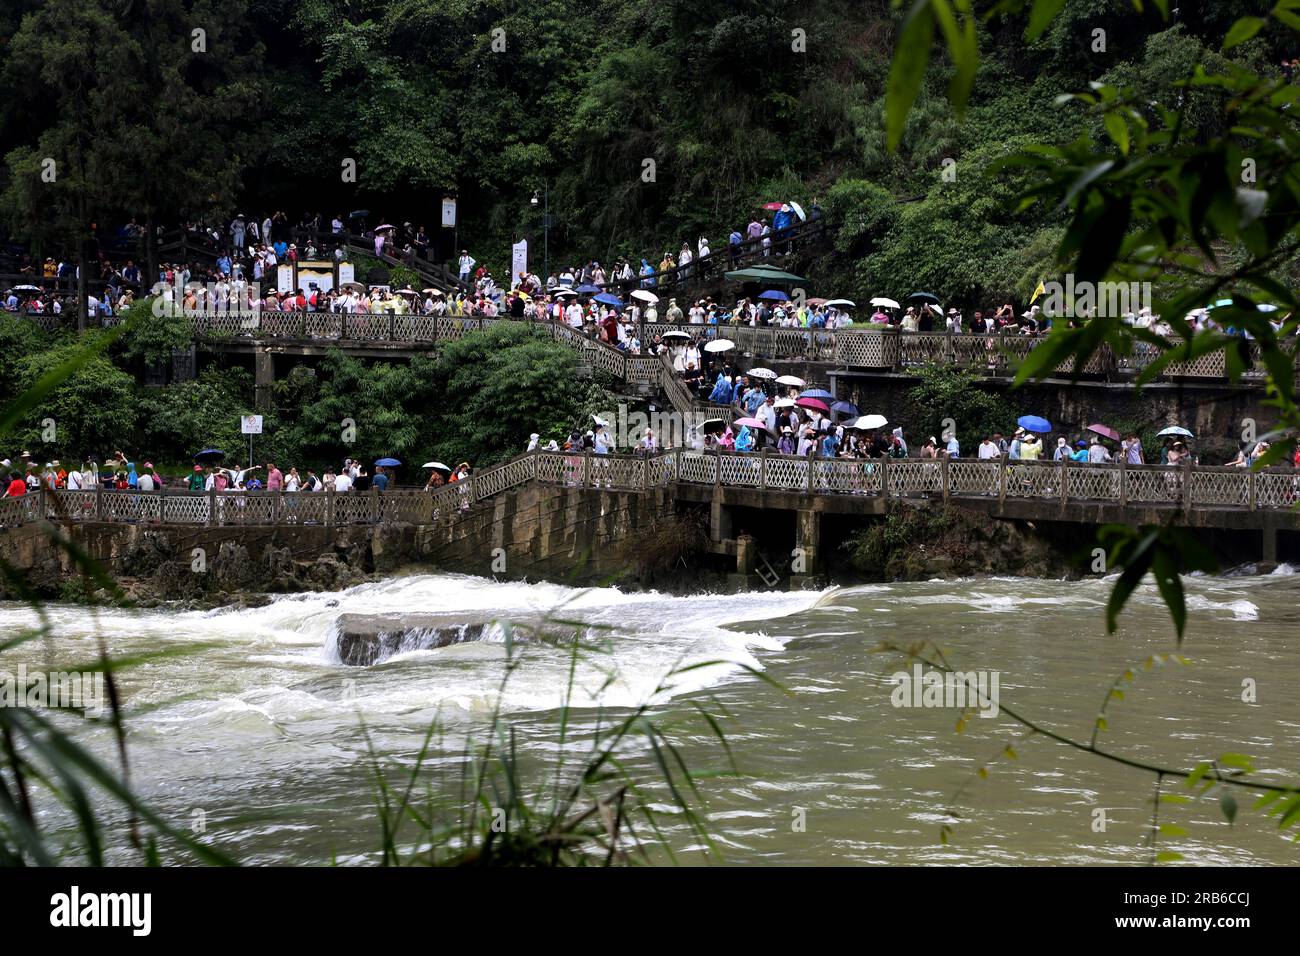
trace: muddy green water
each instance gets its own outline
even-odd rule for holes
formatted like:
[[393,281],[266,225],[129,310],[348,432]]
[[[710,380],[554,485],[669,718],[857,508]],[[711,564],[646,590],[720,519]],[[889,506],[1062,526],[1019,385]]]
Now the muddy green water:
[[[135,667],[123,677],[135,787],[180,826],[203,814],[209,839],[245,862],[267,864],[361,863],[374,859],[378,833],[359,714],[392,767],[408,764],[432,719],[441,720],[448,734],[424,781],[435,790],[450,786],[456,749],[481,730],[499,687],[505,646],[490,642],[402,653],[369,668],[338,665],[331,630],[340,612],[492,614],[528,623],[554,610],[609,631],[610,653],[599,662],[619,676],[600,698],[615,711],[654,697],[656,718],[674,732],[690,765],[704,771],[724,763],[691,704],[724,705],[733,717],[724,723],[743,776],[704,781],[705,807],[725,863],[738,864],[1138,864],[1146,862],[1154,778],[1034,737],[1005,717],[972,719],[959,735],[954,709],[897,709],[890,700],[901,657],[871,652],[881,642],[939,641],[956,664],[998,672],[1001,702],[1062,733],[1086,739],[1111,681],[1127,667],[1176,648],[1166,613],[1150,587],[1139,591],[1118,635],[1105,636],[1102,611],[1110,583],[1003,579],[877,585],[821,592],[679,597],[508,583],[451,575],[400,577],[340,593],[291,596],[251,611],[199,613],[50,608],[57,660],[65,664],[93,657],[96,630],[118,654],[201,640],[212,648]],[[1155,667],[1111,706],[1103,745],[1136,759],[1182,768],[1227,751],[1249,754],[1265,778],[1300,779],[1300,650],[1296,645],[1300,577],[1285,568],[1273,576],[1189,579],[1190,626],[1182,651],[1192,663]],[[1200,864],[1295,864],[1300,852],[1246,798],[1237,825],[1229,828],[1213,801],[1161,807],[1162,821],[1182,825],[1189,835],[1162,838],[1161,846]],[[524,752],[543,764],[554,756],[567,651],[532,645],[499,701]],[[0,655],[0,670],[43,666],[43,651],[32,645]],[[686,862],[703,862],[689,830],[667,818],[669,838]],[[703,660],[732,662],[687,674],[655,697],[660,679],[677,663]],[[0,634],[36,620],[27,608],[2,605]],[[626,758],[634,771],[654,777],[649,752],[638,746]],[[974,772],[1014,739],[1019,760],[993,760],[986,780]],[[938,838],[949,806],[963,815],[946,846]],[[792,692],[784,696],[739,666],[758,668]],[[578,676],[584,692],[600,686],[594,664]],[[107,734],[92,729],[84,739],[109,754]],[[1257,703],[1242,702],[1243,681],[1255,682]],[[578,731],[589,727],[595,710],[579,714]]]

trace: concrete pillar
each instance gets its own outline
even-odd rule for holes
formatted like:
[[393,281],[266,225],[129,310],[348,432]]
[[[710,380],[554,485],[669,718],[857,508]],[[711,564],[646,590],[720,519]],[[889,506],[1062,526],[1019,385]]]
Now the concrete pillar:
[[714,543],[729,539],[733,536],[732,531],[732,516],[730,510],[722,503],[721,496],[715,494],[711,503],[710,512],[710,538]]
[[747,575],[753,573],[756,564],[757,550],[757,542],[753,537],[747,534],[743,534],[737,538],[736,557],[736,574]]
[[1274,516],[1265,514],[1262,524],[1262,562],[1267,565],[1276,566],[1277,560],[1277,546],[1278,528]]
[[804,565],[803,573],[808,574],[820,573],[820,512],[813,510],[799,510],[796,514],[795,547],[800,550]]
[[254,353],[255,375],[255,403],[258,411],[269,411],[272,406],[272,390],[275,380],[274,357],[272,353],[266,350],[259,350]]

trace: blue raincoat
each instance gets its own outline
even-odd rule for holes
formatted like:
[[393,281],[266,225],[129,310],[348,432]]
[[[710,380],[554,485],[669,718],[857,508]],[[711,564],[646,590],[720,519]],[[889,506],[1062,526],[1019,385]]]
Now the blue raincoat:
[[725,377],[720,371],[709,399],[712,403],[727,405],[731,403],[732,397],[732,386]]

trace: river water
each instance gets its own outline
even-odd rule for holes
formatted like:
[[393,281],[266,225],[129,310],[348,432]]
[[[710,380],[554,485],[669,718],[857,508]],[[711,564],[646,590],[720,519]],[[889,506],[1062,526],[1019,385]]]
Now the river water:
[[[609,648],[579,668],[575,692],[585,706],[599,698],[616,713],[653,698],[652,712],[696,771],[720,770],[726,763],[694,705],[727,711],[722,723],[741,774],[702,780],[704,806],[723,862],[733,864],[1135,864],[1148,862],[1154,777],[1027,733],[1007,716],[972,717],[958,734],[955,708],[896,708],[890,676],[907,667],[901,654],[873,650],[883,642],[939,641],[953,665],[997,673],[1001,704],[1055,731],[1085,741],[1112,680],[1133,665],[1139,676],[1110,707],[1100,745],[1137,760],[1183,769],[1228,751],[1250,755],[1264,780],[1300,777],[1300,649],[1296,645],[1300,578],[1285,567],[1274,575],[1188,578],[1190,621],[1182,652],[1189,662],[1141,667],[1149,656],[1177,651],[1167,614],[1149,586],[1136,594],[1117,635],[1106,636],[1102,614],[1110,582],[989,579],[872,585],[827,591],[686,597],[498,582],[456,575],[413,575],[336,593],[285,596],[257,610],[202,612],[49,609],[56,660],[64,665],[94,658],[97,632],[115,654],[142,653],[200,640],[205,648],[139,665],[122,674],[134,786],[144,798],[181,827],[202,816],[208,840],[247,863],[303,864],[372,862],[380,842],[363,724],[388,767],[409,766],[432,720],[442,726],[422,786],[453,793],[455,753],[480,734],[495,702],[515,731],[519,750],[544,766],[554,755],[570,650],[551,644],[519,645],[520,662],[498,699],[506,647],[499,639],[403,653],[365,669],[337,664],[332,628],[342,612],[488,614],[533,626],[549,615],[580,622]],[[1161,821],[1187,830],[1159,842],[1196,864],[1295,864],[1300,853],[1245,796],[1235,827],[1228,827],[1214,799],[1160,806]],[[686,825],[665,816],[667,837],[686,864],[705,860]],[[0,670],[44,666],[44,650],[35,643],[0,655]],[[652,753],[638,742],[624,756],[632,774],[655,779]],[[36,623],[31,610],[0,604],[0,634]],[[107,732],[91,728],[81,739],[111,755]],[[679,675],[661,689],[673,667],[700,661],[721,662]],[[938,838],[951,808],[961,814],[946,845]],[[584,706],[577,713],[577,731],[589,730],[597,711]],[[1017,759],[993,759],[1013,740]],[[788,691],[777,690],[746,668],[758,669]],[[617,677],[600,693],[602,670]]]

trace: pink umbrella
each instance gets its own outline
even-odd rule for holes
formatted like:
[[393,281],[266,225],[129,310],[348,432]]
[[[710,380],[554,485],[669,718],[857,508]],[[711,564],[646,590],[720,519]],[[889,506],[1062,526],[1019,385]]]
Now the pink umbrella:
[[766,425],[761,421],[752,417],[745,417],[733,420],[732,427],[745,426],[766,431]]
[[829,413],[829,406],[824,402],[818,399],[812,398],[801,398],[796,399],[795,404],[800,407],[807,409],[814,409],[824,413]]
[[1119,441],[1121,437],[1118,431],[1110,427],[1103,424],[1094,424],[1087,426],[1086,430],[1115,441]]

